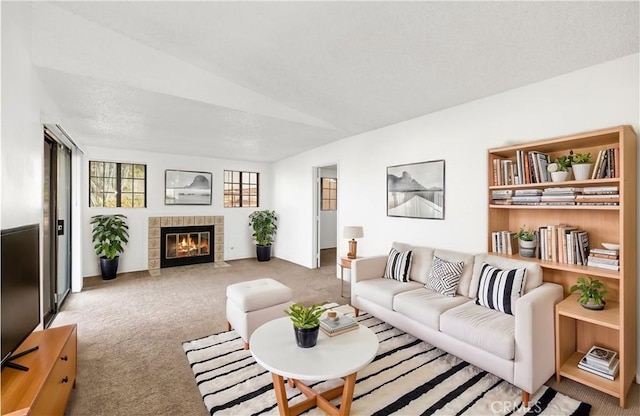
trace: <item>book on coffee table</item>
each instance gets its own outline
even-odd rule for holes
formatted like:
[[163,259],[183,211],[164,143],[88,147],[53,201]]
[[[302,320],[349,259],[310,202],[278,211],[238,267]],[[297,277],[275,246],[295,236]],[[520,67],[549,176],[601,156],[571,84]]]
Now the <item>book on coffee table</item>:
[[354,325],[356,326],[351,326],[341,330],[332,332],[329,332],[326,330],[321,326],[320,329],[324,334],[330,337],[332,337],[343,334],[351,331],[359,329],[359,325]]
[[358,323],[355,319],[348,316],[342,315],[338,315],[337,319],[333,320],[328,318],[320,319],[320,328],[326,333],[331,334],[339,332],[344,332],[344,330],[349,329],[358,328]]

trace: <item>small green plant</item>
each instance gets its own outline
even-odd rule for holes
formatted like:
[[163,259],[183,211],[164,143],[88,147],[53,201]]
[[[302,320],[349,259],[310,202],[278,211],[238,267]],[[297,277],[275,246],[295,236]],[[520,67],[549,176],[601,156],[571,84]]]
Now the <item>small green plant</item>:
[[295,303],[285,310],[285,313],[289,316],[295,327],[300,328],[313,328],[319,325],[320,321],[320,318],[325,310],[322,306],[327,302],[323,302],[307,307],[299,303]]
[[591,163],[591,154],[589,153],[577,153],[572,155],[572,164],[584,164]]
[[92,235],[92,240],[96,254],[100,256],[104,255],[107,259],[114,259],[118,254],[123,252],[129,236],[128,231],[128,226],[126,222],[126,216],[119,214],[113,215],[99,215],[93,216],[90,222],[93,226]]
[[580,295],[578,299],[578,303],[585,305],[589,304],[599,306],[604,304],[604,297],[608,292],[603,283],[596,279],[590,278],[592,277],[579,276],[575,285],[570,287],[570,294],[580,290]]
[[549,165],[548,167],[548,171],[551,172],[567,172],[569,167],[571,166],[571,155],[569,156],[563,156],[557,157],[554,161],[554,163]]
[[522,227],[521,227],[519,231],[515,234],[515,238],[516,238],[523,241],[534,241],[535,239],[535,233],[530,229],[525,229],[526,225]]
[[252,235],[258,245],[263,246],[270,246],[273,242],[277,227],[276,223],[277,219],[275,211],[265,210],[260,211],[255,211],[249,215],[250,222],[249,224],[254,231]]

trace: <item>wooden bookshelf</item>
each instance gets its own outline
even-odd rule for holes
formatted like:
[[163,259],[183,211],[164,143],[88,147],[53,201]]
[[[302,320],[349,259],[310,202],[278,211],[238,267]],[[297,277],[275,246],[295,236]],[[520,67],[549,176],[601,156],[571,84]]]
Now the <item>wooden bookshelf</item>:
[[[619,243],[620,271],[546,260],[526,258],[539,263],[543,269],[543,280],[563,285],[566,298],[556,306],[556,376],[559,382],[563,376],[618,398],[621,407],[626,407],[626,397],[637,370],[637,265],[636,260],[638,249],[636,237],[637,219],[637,137],[631,126],[625,125],[563,137],[547,139],[488,150],[488,246],[491,250],[491,232],[507,230],[515,232],[524,226],[536,230],[540,227],[557,224],[573,225],[589,233],[589,248],[601,247],[601,243]],[[568,155],[571,149],[575,153],[591,153],[594,159],[599,151],[616,147],[619,176],[615,177],[580,181],[553,182],[495,185],[494,159],[509,159],[515,162],[517,152],[541,152],[549,155],[552,162],[557,156]],[[553,187],[590,187],[595,186],[618,186],[620,205],[504,205],[492,204],[492,190],[543,189]],[[620,359],[619,372],[613,381],[578,369],[578,362],[593,344],[617,351]],[[588,311],[577,303],[577,295],[569,295],[569,288],[575,283],[578,276],[590,276],[601,280],[609,290],[604,311]]]

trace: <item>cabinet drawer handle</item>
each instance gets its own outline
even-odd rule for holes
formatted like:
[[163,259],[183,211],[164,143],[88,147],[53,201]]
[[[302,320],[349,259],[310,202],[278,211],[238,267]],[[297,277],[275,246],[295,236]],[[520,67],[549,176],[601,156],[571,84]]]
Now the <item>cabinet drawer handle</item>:
[[59,358],[63,361],[68,361],[68,356],[66,355]]
[[63,384],[68,383],[69,379],[68,376],[65,376],[62,380],[62,382]]

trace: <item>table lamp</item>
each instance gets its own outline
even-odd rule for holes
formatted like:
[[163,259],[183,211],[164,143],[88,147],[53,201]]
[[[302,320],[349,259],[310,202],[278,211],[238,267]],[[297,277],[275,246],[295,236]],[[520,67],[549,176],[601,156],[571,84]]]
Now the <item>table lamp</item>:
[[357,256],[357,243],[356,238],[363,238],[363,226],[345,226],[343,233],[343,238],[347,238],[351,240],[349,240],[349,250],[347,254],[347,258],[351,259],[355,259]]

